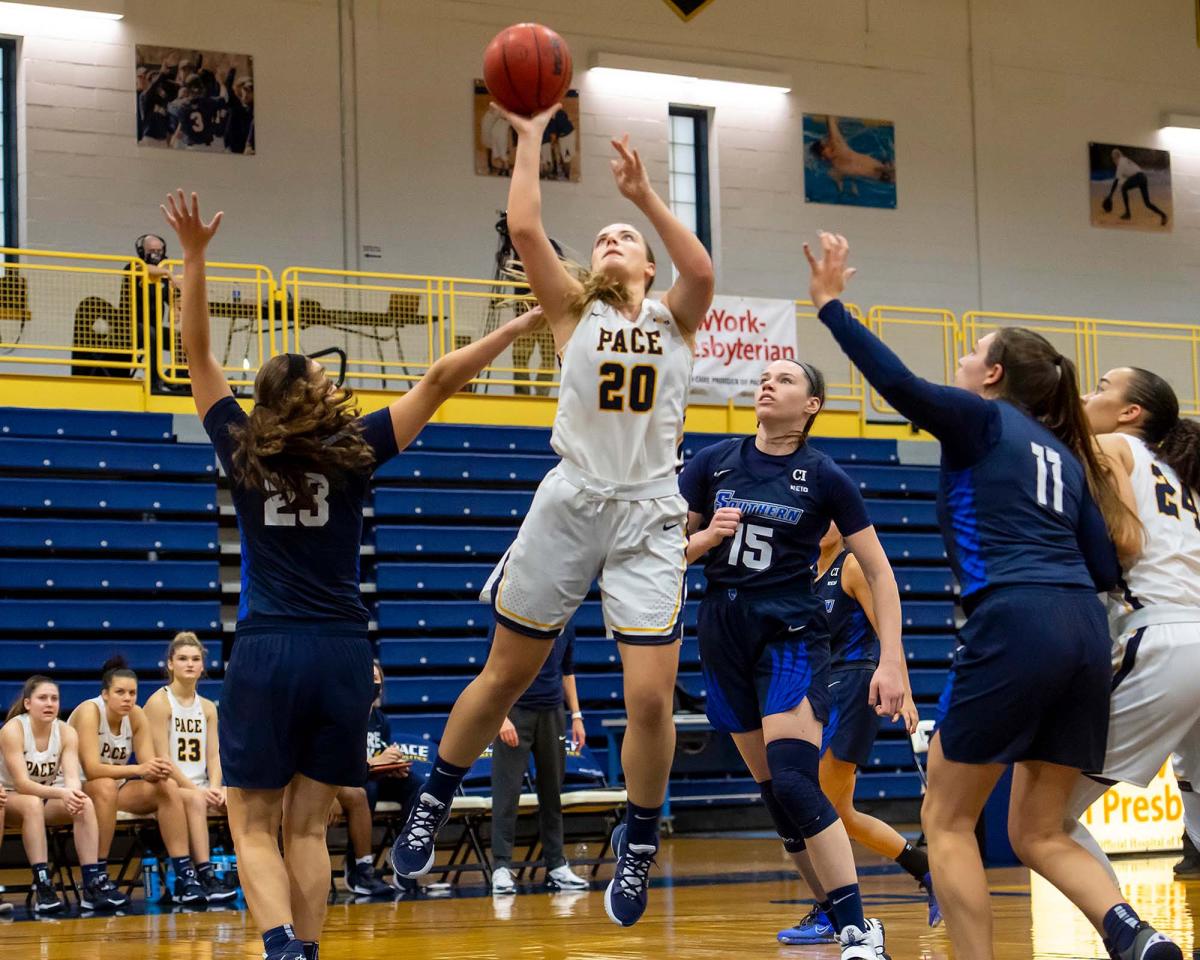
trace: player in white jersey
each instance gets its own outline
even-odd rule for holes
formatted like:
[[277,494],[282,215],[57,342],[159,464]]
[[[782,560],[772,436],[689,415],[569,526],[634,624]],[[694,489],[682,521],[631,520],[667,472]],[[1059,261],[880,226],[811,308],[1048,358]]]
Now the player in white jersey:
[[[1081,779],[1067,813],[1077,818],[1113,783],[1120,781],[1145,787],[1175,752],[1183,769],[1200,770],[1200,700],[1195,679],[1200,675],[1200,424],[1180,418],[1178,401],[1170,386],[1160,376],[1141,368],[1121,367],[1108,371],[1085,403],[1091,427],[1118,473],[1128,476],[1133,504],[1146,533],[1141,556],[1126,568],[1119,587],[1110,598],[1114,673],[1107,747],[1103,769]],[[1094,839],[1077,820],[1071,834],[1107,864]]]
[[631,224],[613,223],[597,233],[592,249],[590,269],[581,280],[560,261],[542,225],[538,167],[542,134],[558,106],[531,118],[508,116],[518,139],[506,221],[523,270],[549,324],[562,365],[560,393],[551,445],[563,460],[543,479],[517,537],[489,583],[497,626],[488,662],[459,698],[449,718],[432,773],[391,854],[396,873],[413,878],[433,864],[433,838],[448,813],[453,791],[539,670],[557,636],[599,577],[607,631],[620,643],[628,724],[622,755],[630,802],[627,820],[613,834],[619,864],[605,897],[608,916],[623,927],[638,921],[646,906],[647,873],[657,846],[658,823],[674,749],[672,706],[684,596],[686,504],[679,494],[676,476],[696,331],[711,304],[714,278],[708,251],[653,190],[639,155],[625,140],[615,141],[612,168],[619,192],[633,202],[661,238],[679,277],[659,303],[646,298],[658,268],[643,234]]
[[171,778],[178,787],[186,813],[190,851],[202,889],[210,903],[235,899],[237,886],[217,876],[211,860],[208,819],[210,815],[223,816],[225,812],[225,797],[218,745],[217,710],[215,704],[197,692],[198,681],[204,674],[207,651],[194,633],[186,631],[176,635],[168,646],[164,660],[168,683],[150,696],[144,709],[157,755],[171,762]]
[[[99,831],[100,864],[104,865],[112,844],[118,811],[139,815],[155,814],[158,828],[175,871],[175,883],[171,898],[178,904],[203,904],[206,899],[188,851],[187,822],[180,790],[171,779],[171,762],[156,754],[149,723],[137,700],[137,676],[118,655],[103,664],[101,694],[79,705],[72,713],[69,722],[79,735],[79,755],[85,778],[84,789],[95,805]],[[129,762],[135,753],[138,763]]]
[[10,822],[20,825],[24,846],[33,874],[33,910],[38,914],[61,911],[63,905],[56,894],[49,869],[46,826],[72,824],[76,849],[84,879],[80,905],[86,910],[108,910],[120,908],[122,900],[98,859],[98,828],[95,807],[82,788],[76,731],[59,719],[59,688],[51,678],[38,675],[27,679],[21,694],[8,711],[6,724],[0,730],[0,786],[7,797],[3,809]]

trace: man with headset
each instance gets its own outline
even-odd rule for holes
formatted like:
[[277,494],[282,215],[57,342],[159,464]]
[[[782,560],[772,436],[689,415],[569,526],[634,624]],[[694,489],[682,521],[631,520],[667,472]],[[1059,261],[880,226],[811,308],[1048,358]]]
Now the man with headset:
[[[167,254],[166,241],[158,234],[143,234],[135,240],[135,252],[147,271],[149,289],[143,290],[143,281],[132,279],[123,292],[122,315],[129,317],[127,297],[133,296],[133,344],[140,344],[146,310],[150,310],[149,343],[140,345],[149,352],[151,388],[155,393],[190,393],[184,384],[168,384],[163,382],[160,366],[164,338],[165,308],[178,293],[180,278],[161,265]],[[181,342],[177,339],[175,346],[175,366],[185,367]],[[135,264],[131,262],[126,270],[133,271]]]

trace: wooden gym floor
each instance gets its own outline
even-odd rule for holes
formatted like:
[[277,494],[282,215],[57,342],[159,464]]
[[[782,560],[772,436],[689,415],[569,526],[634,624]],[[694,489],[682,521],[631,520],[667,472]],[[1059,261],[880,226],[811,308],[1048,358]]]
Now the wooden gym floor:
[[[476,886],[453,896],[430,896],[394,903],[346,903],[344,894],[330,908],[321,950],[324,960],[464,960],[468,958],[511,960],[631,960],[635,958],[730,958],[837,958],[836,946],[786,947],[775,942],[775,932],[795,921],[809,906],[777,843],[763,837],[688,838],[665,841],[646,918],[632,929],[618,929],[605,916],[600,882],[590,892],[550,894],[535,891],[495,899]],[[0,924],[0,957],[26,960],[244,960],[261,957],[261,942],[242,911],[232,909],[27,921],[20,903],[14,920]],[[1072,907],[1023,869],[990,870],[998,960],[1025,958],[1104,958],[1100,941]],[[926,927],[924,901],[909,878],[874,855],[861,855],[860,864],[868,913],[885,921],[889,952],[895,960],[949,957],[945,932]],[[1181,942],[1185,957],[1194,956],[1194,919],[1200,912],[1200,881],[1175,882],[1170,869],[1177,856],[1119,861],[1117,868],[1127,893],[1146,919]]]

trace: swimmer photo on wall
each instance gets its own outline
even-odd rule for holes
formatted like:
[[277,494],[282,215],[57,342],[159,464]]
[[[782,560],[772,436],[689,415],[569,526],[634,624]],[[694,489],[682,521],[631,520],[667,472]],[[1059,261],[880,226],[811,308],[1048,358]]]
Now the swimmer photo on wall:
[[805,113],[803,126],[805,173],[805,198],[807,202],[850,205],[879,208],[895,208],[897,204],[895,146],[895,126],[890,121]]
[[1169,151],[1157,149],[1091,142],[1089,146],[1089,203],[1092,226],[1167,232],[1171,230],[1173,199]]

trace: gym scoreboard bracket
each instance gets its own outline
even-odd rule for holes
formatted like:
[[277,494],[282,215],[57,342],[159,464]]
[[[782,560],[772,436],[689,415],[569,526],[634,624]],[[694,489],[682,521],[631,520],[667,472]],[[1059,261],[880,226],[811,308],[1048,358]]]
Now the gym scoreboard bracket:
[[1081,819],[1107,854],[1159,853],[1180,850],[1183,830],[1182,801],[1176,779],[1168,761],[1147,788],[1143,789],[1120,783],[1112,787],[1086,811]]
[[663,0],[680,18],[686,22],[693,18],[714,1],[712,0]]

